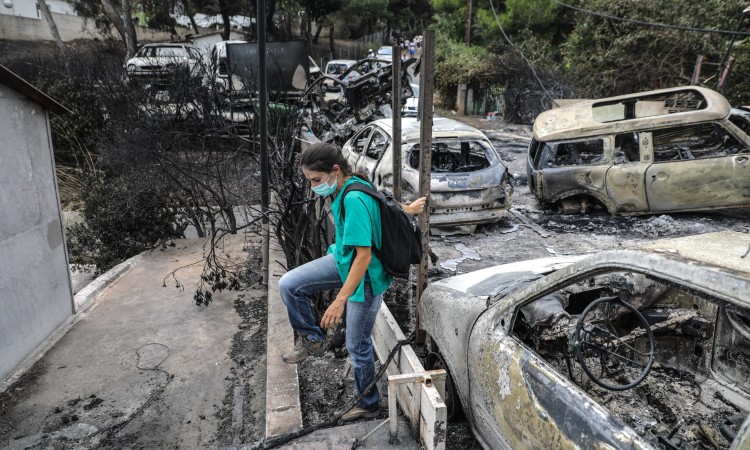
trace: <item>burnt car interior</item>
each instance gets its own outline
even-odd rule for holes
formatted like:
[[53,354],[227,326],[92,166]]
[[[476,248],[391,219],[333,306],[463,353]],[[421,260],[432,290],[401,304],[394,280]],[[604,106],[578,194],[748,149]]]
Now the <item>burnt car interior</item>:
[[[470,172],[484,169],[490,167],[493,157],[491,151],[486,144],[479,141],[470,141],[446,140],[434,142],[432,146],[432,171],[437,173],[454,172]],[[419,169],[420,153],[420,147],[417,143],[410,151],[408,160],[411,167],[415,169]]]
[[698,159],[727,156],[742,153],[748,153],[748,148],[717,123],[706,123],[697,125],[676,127],[653,131],[654,162]]
[[727,448],[733,441],[750,408],[750,311],[701,293],[639,273],[628,271],[616,271],[592,276],[551,293],[521,307],[516,311],[512,330],[514,335],[555,369],[658,448],[673,449]]
[[537,156],[536,167],[541,168],[547,168],[596,164],[602,162],[604,157],[604,147],[602,139],[589,139],[580,141],[560,142],[544,143],[543,147]]

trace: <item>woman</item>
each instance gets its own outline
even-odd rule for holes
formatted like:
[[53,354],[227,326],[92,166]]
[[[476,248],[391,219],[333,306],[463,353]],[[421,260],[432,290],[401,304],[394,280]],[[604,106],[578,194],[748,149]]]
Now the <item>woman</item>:
[[[380,247],[382,234],[378,201],[365,193],[353,190],[345,196],[346,219],[341,221],[341,199],[337,194],[350,183],[367,183],[362,175],[353,173],[338,147],[327,143],[312,144],[302,154],[300,162],[304,176],[310,181],[313,192],[322,196],[336,195],[331,207],[335,225],[335,243],[330,246],[327,255],[289,271],[279,281],[279,289],[288,311],[290,323],[299,336],[295,349],[283,355],[284,362],[296,364],[309,357],[323,354],[325,350],[325,336],[321,329],[337,327],[346,309],[346,346],[350,356],[355,380],[355,394],[359,395],[374,380],[375,368],[371,333],[384,293],[391,284],[392,278],[372,251],[372,246]],[[374,387],[355,407],[344,415],[342,419],[372,418],[378,416],[379,392]],[[313,293],[340,288],[335,299],[325,312],[319,326],[316,322],[308,299]],[[404,207],[405,212],[415,215],[424,209],[426,199],[423,197]]]

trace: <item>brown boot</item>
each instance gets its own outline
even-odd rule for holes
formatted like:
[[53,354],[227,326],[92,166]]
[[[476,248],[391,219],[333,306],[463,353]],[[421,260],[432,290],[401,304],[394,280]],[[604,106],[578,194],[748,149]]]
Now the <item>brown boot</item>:
[[293,350],[284,354],[282,357],[283,361],[290,364],[296,364],[302,362],[310,356],[321,356],[325,351],[325,341],[311,341],[305,336],[299,338]]
[[341,421],[348,421],[363,418],[371,419],[377,417],[379,414],[379,409],[377,406],[372,410],[368,410],[358,405],[350,410],[342,416]]

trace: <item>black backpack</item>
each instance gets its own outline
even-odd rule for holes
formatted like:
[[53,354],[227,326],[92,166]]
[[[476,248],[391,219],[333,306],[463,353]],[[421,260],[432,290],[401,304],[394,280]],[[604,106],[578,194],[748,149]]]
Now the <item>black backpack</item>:
[[380,205],[381,226],[382,230],[381,248],[372,247],[375,254],[382,263],[386,272],[397,278],[408,279],[409,275],[410,265],[420,263],[422,258],[422,232],[416,219],[412,216],[403,211],[402,207],[389,191],[385,190],[377,191],[369,184],[355,182],[349,184],[342,193],[341,206],[342,222],[345,218],[344,196],[350,191],[357,191],[364,192],[377,200]]

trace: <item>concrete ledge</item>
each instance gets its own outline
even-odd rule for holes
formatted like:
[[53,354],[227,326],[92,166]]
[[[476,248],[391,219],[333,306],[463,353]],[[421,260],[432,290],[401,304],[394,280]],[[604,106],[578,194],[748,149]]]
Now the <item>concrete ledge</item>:
[[141,255],[136,255],[99,276],[87,286],[76,294],[74,298],[75,312],[62,324],[54,331],[18,365],[12,375],[0,384],[0,393],[4,392],[7,388],[15,382],[53,347],[85,314],[94,301],[105,289],[116,281],[136,265],[142,259]]
[[135,266],[141,259],[141,254],[130,258],[124,262],[117,265],[108,271],[98,277],[77,293],[74,298],[74,302],[76,313],[85,310],[91,303],[106,287],[110,285]]
[[266,439],[302,429],[303,425],[302,421],[298,374],[296,365],[289,364],[282,362],[282,355],[294,347],[294,333],[289,323],[286,308],[279,293],[278,281],[287,270],[278,262],[285,261],[285,257],[276,239],[272,237],[269,244],[268,290],[267,294],[268,308],[266,403],[266,420],[265,433]]

